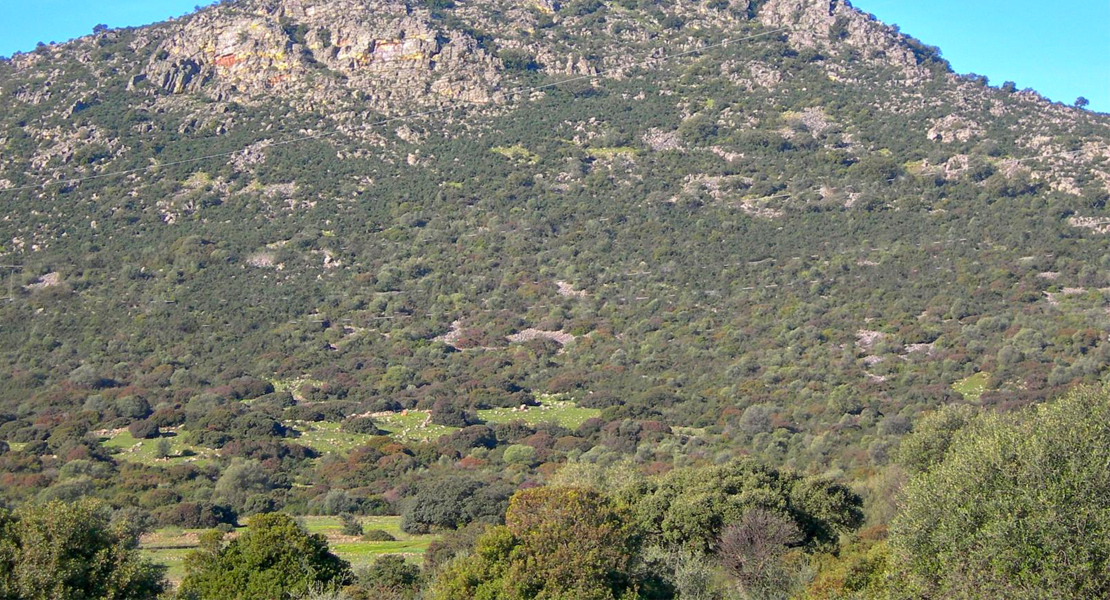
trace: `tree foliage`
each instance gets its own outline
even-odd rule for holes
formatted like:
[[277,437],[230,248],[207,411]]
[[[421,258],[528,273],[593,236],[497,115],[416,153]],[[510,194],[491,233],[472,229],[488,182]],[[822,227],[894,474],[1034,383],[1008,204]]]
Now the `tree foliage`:
[[441,477],[422,483],[414,494],[406,501],[402,514],[402,530],[411,533],[425,533],[437,529],[454,529],[476,521],[490,523],[500,522],[513,490],[503,485],[490,485],[471,477],[454,475]]
[[454,563],[441,574],[432,591],[432,598],[484,598],[510,600],[539,598],[557,600],[604,600],[634,596],[638,584],[632,570],[637,550],[638,540],[629,514],[599,492],[574,488],[536,488],[516,493],[506,515],[506,525],[493,528],[479,538],[473,554]]
[[97,501],[84,500],[73,504],[54,502],[35,507],[28,506],[13,514],[0,510],[0,598],[15,600],[152,600],[164,590],[163,568],[155,566],[140,556],[138,548],[138,532],[132,523],[124,519],[113,520],[112,509]]
[[636,504],[636,515],[643,530],[663,543],[701,552],[713,551],[726,526],[740,522],[749,511],[757,509],[775,513],[793,523],[802,535],[800,542],[812,546],[834,544],[839,535],[857,528],[862,522],[861,499],[844,486],[822,478],[808,478],[762,466],[752,461],[737,461],[724,466],[674,470]]
[[182,594],[202,600],[270,600],[304,593],[322,586],[342,586],[353,580],[350,565],[330,552],[326,539],[321,534],[309,534],[290,516],[278,512],[253,516],[245,533],[225,544],[219,531],[209,532],[198,550],[186,557],[186,575],[181,585]]
[[717,552],[723,565],[734,580],[740,592],[749,600],[759,600],[792,597],[801,582],[798,553],[790,554],[791,548],[801,544],[803,537],[796,524],[780,514],[758,508],[745,512],[739,521],[726,527],[722,533]]
[[422,581],[420,568],[408,563],[403,556],[395,555],[386,555],[378,558],[367,568],[358,573],[358,584],[364,590],[369,600],[407,600],[417,597]]
[[902,512],[893,521],[891,542],[897,567],[913,592],[930,597],[1105,598],[1110,592],[1110,471],[1110,391],[1104,388],[1082,388],[1054,402],[1017,413],[983,415],[956,434],[944,458],[905,486]]

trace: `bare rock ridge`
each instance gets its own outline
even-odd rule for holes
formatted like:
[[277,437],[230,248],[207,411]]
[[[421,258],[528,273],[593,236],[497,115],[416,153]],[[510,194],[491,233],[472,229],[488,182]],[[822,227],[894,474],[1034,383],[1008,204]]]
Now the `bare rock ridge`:
[[[162,41],[143,73],[157,88],[173,94],[196,93],[217,100],[247,100],[270,94],[300,94],[315,105],[351,95],[373,108],[387,110],[405,104],[429,105],[451,100],[484,103],[496,100],[504,66],[499,58],[482,47],[470,32],[456,30],[434,18],[429,10],[393,0],[276,0],[265,2],[247,0],[219,5],[186,18]],[[730,11],[713,11],[685,0],[668,9],[699,27],[726,26],[739,15],[750,14],[766,27],[785,29],[793,45],[831,51],[846,47],[858,50],[865,59],[890,62],[900,68],[911,83],[931,75],[909,39],[843,0],[770,0],[757,8],[753,2],[732,2]],[[499,47],[532,49],[547,70],[576,74],[592,72],[583,56],[528,44],[518,39],[521,32],[535,28],[537,15],[554,15],[558,5],[514,0],[507,2],[459,2],[456,11],[494,37]],[[498,25],[485,18],[483,10],[510,14],[512,26]]]
[[400,3],[368,3],[349,0],[316,3],[290,0],[257,7],[246,3],[229,4],[201,12],[189,18],[161,44],[144,73],[157,86],[168,93],[199,93],[218,100],[249,100],[263,95],[299,93],[324,104],[330,99],[354,93],[373,108],[386,109],[404,104],[433,104],[443,99],[483,103],[493,99],[500,77],[497,59],[482,49],[471,35],[432,25],[426,13],[413,12]]
[[[763,35],[751,45],[772,43],[772,31],[837,85],[857,88],[879,115],[926,116],[920,134],[938,147],[988,142],[995,119],[1016,119],[1023,162],[1032,154],[1044,157],[1043,163],[1013,162],[999,165],[1009,176],[1018,173],[1069,194],[1078,194],[1093,177],[1110,191],[1110,148],[1089,132],[1098,116],[1050,102],[1031,91],[1003,94],[977,80],[952,73],[937,51],[841,0],[680,0],[657,6],[651,16],[620,1],[577,4],[532,0],[453,0],[451,9],[431,10],[423,0],[237,0],[206,8],[182,18],[130,31],[109,31],[12,57],[13,85],[0,87],[0,98],[71,122],[118,102],[142,115],[180,114],[173,126],[180,135],[209,128],[219,136],[233,131],[240,120],[229,105],[281,104],[263,132],[306,112],[323,117],[313,124],[382,148],[388,141],[364,126],[382,114],[394,116],[463,105],[479,105],[486,116],[503,111],[506,91],[521,83],[523,71],[539,71],[548,77],[589,75],[604,79],[645,78],[670,55],[697,50],[712,42]],[[61,166],[71,166],[80,145],[103,145],[105,157],[126,157],[130,149],[118,133],[94,124],[71,128],[33,122],[19,127],[41,144],[29,166],[33,172],[62,178]],[[719,76],[749,92],[806,92],[804,83],[757,56],[735,58],[722,51],[722,65],[707,77]],[[918,173],[942,173],[950,180],[969,170],[967,147],[959,152],[914,164]],[[819,137],[827,137],[835,117],[817,106],[797,114],[784,113],[784,120]],[[644,137],[655,151],[680,147],[676,131],[658,131]],[[757,128],[759,117],[727,114],[717,124],[733,128]],[[880,149],[857,143],[849,121],[839,143],[855,152]],[[134,132],[148,134],[161,122],[156,118],[134,123]],[[402,127],[396,137],[418,145],[422,136]],[[345,149],[342,157],[359,156],[367,148]],[[73,59],[71,72],[49,66]],[[124,38],[129,50],[105,51]],[[742,159],[740,152],[721,153],[729,162]],[[122,88],[120,97],[113,96],[113,82]],[[85,170],[94,171],[96,161],[85,161]],[[416,154],[399,159],[418,163]],[[254,147],[251,162],[262,160]],[[1077,137],[1072,144],[1060,132]]]
[[835,49],[844,45],[859,51],[864,59],[885,61],[902,69],[908,80],[927,78],[930,72],[922,63],[921,48],[916,48],[906,36],[901,35],[892,28],[878,21],[871,15],[856,9],[846,0],[769,0],[759,11],[758,20],[769,28],[787,28],[790,41],[797,46],[818,48],[826,50]]

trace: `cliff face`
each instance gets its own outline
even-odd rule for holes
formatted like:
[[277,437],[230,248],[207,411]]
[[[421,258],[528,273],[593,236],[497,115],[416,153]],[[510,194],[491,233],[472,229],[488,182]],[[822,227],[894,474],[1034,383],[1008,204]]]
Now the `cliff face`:
[[[442,13],[391,0],[342,0],[330,2],[285,0],[270,2],[247,1],[225,4],[187,18],[161,43],[143,73],[161,90],[175,94],[198,93],[217,100],[244,100],[272,94],[295,95],[324,104],[353,95],[373,108],[386,110],[403,105],[425,105],[454,100],[481,103],[496,101],[504,63],[473,36],[480,30],[491,47],[525,51],[535,58],[534,67],[547,73],[588,74],[600,67],[617,72],[635,67],[636,54],[598,52],[590,39],[607,33],[615,43],[642,42],[673,37],[670,33],[648,24],[634,12],[617,12],[599,23],[589,23],[582,10],[561,12],[556,4],[499,0],[458,3],[447,20]],[[910,86],[935,74],[920,51],[907,39],[841,0],[770,0],[761,5],[746,0],[708,7],[703,3],[684,0],[665,7],[663,15],[693,31],[739,30],[753,17],[768,29],[781,29],[795,46],[837,54],[852,51],[869,62],[896,66]],[[536,40],[535,30],[555,24],[568,33],[557,44]],[[667,43],[678,50],[692,49],[691,40],[680,37]]]

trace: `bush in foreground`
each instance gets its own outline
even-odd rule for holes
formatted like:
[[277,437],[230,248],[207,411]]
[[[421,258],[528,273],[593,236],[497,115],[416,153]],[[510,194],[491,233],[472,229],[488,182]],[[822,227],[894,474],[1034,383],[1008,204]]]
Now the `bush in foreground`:
[[623,597],[635,597],[636,583],[632,569],[638,543],[628,513],[597,491],[572,488],[536,488],[519,492],[513,496],[506,518],[506,526],[492,527],[479,538],[472,554],[453,563],[442,572],[432,590],[430,597],[437,600],[452,600],[460,598],[553,599],[602,600]]
[[330,552],[326,539],[321,535],[308,533],[289,516],[281,513],[258,514],[250,519],[247,532],[225,545],[221,532],[208,532],[202,538],[200,548],[185,558],[186,576],[181,585],[182,597],[202,600],[265,600],[293,597],[324,588],[336,589],[352,581],[350,565]]
[[83,500],[73,504],[52,502],[36,507],[26,507],[14,514],[0,510],[0,598],[24,600],[66,599],[71,600],[110,598],[116,600],[145,600],[157,597],[164,589],[163,569],[143,560],[139,554],[136,528],[124,519],[114,519],[111,509],[98,501]]
[[893,561],[912,595],[919,597],[1069,598],[1110,598],[1110,449],[1110,394],[1107,389],[1081,388],[1056,402],[1017,413],[983,415],[955,434],[941,461],[909,482],[904,491],[904,507],[892,524]]

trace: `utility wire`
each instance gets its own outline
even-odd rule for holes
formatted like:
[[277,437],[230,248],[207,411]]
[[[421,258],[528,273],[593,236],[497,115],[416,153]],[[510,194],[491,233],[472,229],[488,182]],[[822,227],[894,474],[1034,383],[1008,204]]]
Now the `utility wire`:
[[[243,154],[246,148],[234,151],[207,155],[130,169],[81,177],[51,181],[0,190],[0,193],[44,189],[52,185],[72,185],[87,181],[116,177],[145,172],[161,168],[195,163],[218,158],[226,158]],[[732,38],[686,51],[665,56],[657,59],[660,64],[709,50],[759,38],[786,31],[788,27],[783,27],[740,38]],[[504,92],[506,97],[550,89],[578,81],[593,79],[615,69],[597,69],[592,73],[535,86],[519,86]],[[448,105],[432,109],[393,117],[366,124],[364,128],[376,127],[396,122],[443,113],[461,107],[457,105]],[[270,143],[267,147],[280,146],[327,138],[342,134],[338,130],[325,133],[308,135]],[[635,66],[658,70],[649,64],[655,51],[643,56]],[[471,104],[485,104],[475,101],[462,100]],[[506,104],[512,103],[513,99],[507,99]]]

